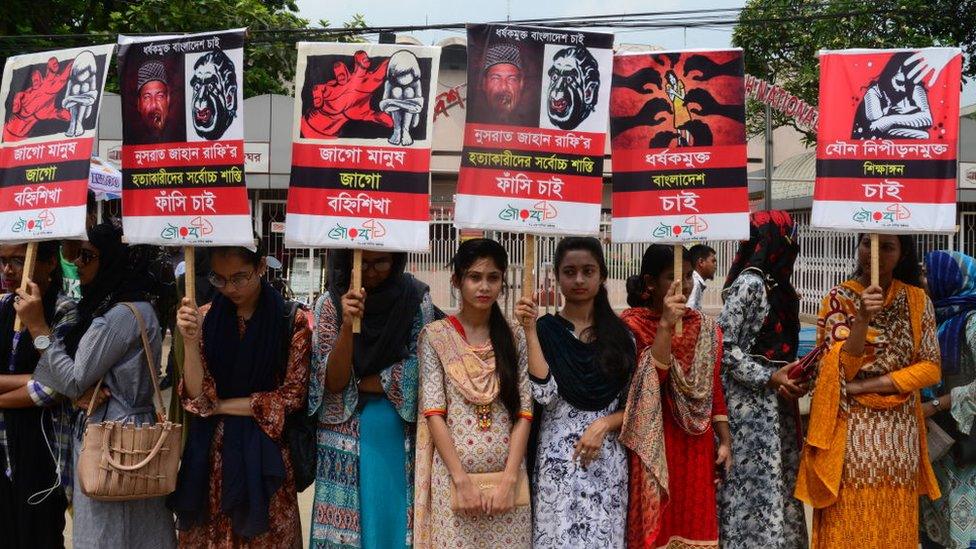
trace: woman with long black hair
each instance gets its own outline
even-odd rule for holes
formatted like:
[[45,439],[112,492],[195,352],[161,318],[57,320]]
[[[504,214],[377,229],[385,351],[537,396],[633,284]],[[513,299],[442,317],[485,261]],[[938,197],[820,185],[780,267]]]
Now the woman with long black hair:
[[[22,295],[17,309],[36,342],[40,335],[51,339],[34,345],[42,352],[33,380],[73,400],[88,392],[101,379],[110,396],[95,407],[91,417],[80,413],[74,429],[73,461],[76,468],[81,448],[81,438],[87,422],[113,421],[140,424],[155,422],[154,391],[138,321],[125,303],[132,303],[144,320],[151,350],[157,363],[161,354],[161,330],[154,305],[175,291],[171,266],[163,263],[158,248],[150,246],[130,246],[122,242],[122,230],[110,221],[88,229],[88,242],[83,242],[73,262],[78,266],[82,297],[78,305],[78,323],[62,338],[50,338],[52,330],[42,316],[39,297]],[[170,548],[176,545],[173,518],[161,497],[119,502],[93,500],[83,493],[76,477],[73,492],[73,546],[79,548],[102,547],[122,547],[142,549]],[[24,311],[32,307],[37,314]]]
[[461,306],[457,315],[431,323],[421,333],[418,350],[421,372],[419,406],[425,420],[418,421],[414,537],[414,547],[503,547],[526,548],[531,547],[531,515],[527,497],[523,503],[517,495],[527,495],[527,477],[524,460],[532,416],[531,392],[528,378],[525,339],[520,330],[514,334],[498,304],[509,259],[503,247],[489,238],[463,241],[453,259],[452,285],[460,292]]
[[568,237],[561,240],[555,249],[554,268],[566,304],[559,313],[538,318],[537,308],[532,298],[522,297],[514,313],[525,330],[533,397],[542,407],[541,421],[534,477],[534,548],[594,547],[621,548],[625,546],[628,476],[626,451],[618,436],[623,422],[626,387],[635,363],[633,340],[626,326],[615,314],[610,304],[605,283],[608,271],[600,241],[591,237]]
[[288,549],[302,546],[293,463],[284,436],[285,416],[304,408],[308,377],[310,330],[306,314],[281,296],[264,278],[267,266],[264,251],[260,244],[255,252],[241,247],[219,247],[210,249],[210,283],[219,291],[210,303],[198,309],[185,297],[176,320],[185,342],[183,376],[179,388],[185,410],[196,416],[191,418],[176,490],[168,500],[177,517],[181,547],[255,547]]

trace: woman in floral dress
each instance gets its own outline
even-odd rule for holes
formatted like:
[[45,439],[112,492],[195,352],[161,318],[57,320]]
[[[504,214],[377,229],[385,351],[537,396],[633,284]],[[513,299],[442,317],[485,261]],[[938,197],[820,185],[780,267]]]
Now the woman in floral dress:
[[[731,464],[731,440],[719,372],[722,344],[721,332],[714,320],[687,306],[687,298],[693,287],[691,262],[685,257],[682,281],[676,281],[673,273],[674,247],[657,244],[649,246],[642,259],[640,275],[628,278],[628,303],[633,307],[623,312],[622,317],[636,337],[639,357],[638,376],[657,376],[660,384],[663,442],[667,465],[667,501],[660,514],[660,522],[655,522],[656,511],[631,503],[628,522],[629,536],[628,547],[633,549],[654,548],[685,549],[718,546],[719,532],[715,488]],[[635,453],[631,459],[631,495],[645,486],[647,473]],[[627,410],[636,407],[645,396],[632,391]],[[680,334],[675,330],[679,318],[683,326]]]
[[185,297],[176,320],[185,342],[184,371],[179,388],[185,409],[192,413],[177,486],[167,503],[177,516],[180,546],[198,548],[252,547],[290,549],[302,546],[294,472],[283,434],[286,415],[304,408],[308,378],[310,331],[306,316],[289,303],[262,278],[267,267],[263,252],[234,247],[212,249],[210,282],[220,292],[211,303],[198,309]]
[[795,239],[796,227],[788,213],[781,211],[761,211],[750,215],[750,240],[740,245],[723,290],[724,308],[718,321],[723,331],[723,354],[722,377],[734,450],[731,471],[718,491],[721,547],[731,549],[794,549],[806,547],[808,543],[803,506],[793,495],[800,453],[797,399],[806,392],[807,387],[789,379],[788,372],[796,356],[799,332],[799,297],[790,280],[799,248]]
[[536,321],[537,309],[532,299],[523,296],[516,308],[516,316],[525,328],[533,396],[542,408],[541,422],[534,477],[534,547],[559,549],[573,547],[621,548],[625,546],[628,475],[625,449],[619,440],[627,383],[635,362],[633,342],[625,324],[615,314],[610,304],[605,284],[608,273],[601,243],[593,237],[571,237],[560,240],[555,252],[554,266],[565,302],[563,309],[556,315],[546,315]]
[[[499,243],[484,238],[462,242],[454,258],[452,283],[461,296],[461,307],[457,315],[431,323],[421,332],[419,347],[421,378],[419,405],[425,420],[418,422],[415,499],[414,546],[422,548],[449,548],[488,547],[525,548],[531,547],[531,513],[529,505],[516,505],[516,494],[528,490],[524,458],[533,413],[524,335],[513,333],[497,303],[507,266],[507,254]],[[479,486],[483,473],[501,473],[491,485]]]

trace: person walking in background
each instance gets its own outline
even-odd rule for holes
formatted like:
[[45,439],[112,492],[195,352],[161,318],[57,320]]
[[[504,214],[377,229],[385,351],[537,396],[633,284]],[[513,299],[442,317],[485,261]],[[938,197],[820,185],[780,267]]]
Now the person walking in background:
[[704,294],[706,290],[707,281],[712,280],[717,270],[717,255],[714,249],[704,244],[698,244],[691,247],[688,251],[688,256],[692,267],[693,287],[690,295],[688,299],[687,307],[697,310],[702,310]]
[[[73,261],[78,266],[82,297],[77,307],[79,321],[62,338],[49,338],[52,331],[44,316],[41,296],[21,296],[15,307],[36,342],[40,335],[51,339],[38,345],[41,356],[33,376],[34,381],[72,400],[98,398],[92,416],[80,414],[74,428],[73,467],[77,468],[82,436],[87,422],[113,421],[139,424],[155,422],[154,392],[139,324],[133,313],[124,303],[132,303],[144,320],[154,360],[158,362],[161,352],[161,331],[154,304],[173,292],[171,266],[159,264],[157,249],[151,246],[130,246],[122,243],[122,230],[111,221],[88,228],[88,241],[82,243]],[[126,501],[97,501],[83,494],[77,476],[74,481],[72,504],[73,511],[72,544],[74,548],[121,547],[137,549],[164,549],[177,546],[173,518],[161,497]],[[109,396],[93,395],[91,390],[100,379]]]
[[287,302],[264,278],[267,263],[261,243],[255,252],[241,247],[219,247],[210,249],[210,282],[218,291],[211,303],[197,309],[189,298],[184,298],[176,322],[185,342],[183,375],[179,388],[185,410],[192,414],[176,489],[167,501],[177,517],[181,547],[251,547],[292,549],[302,546],[294,467],[283,435],[286,415],[305,408],[311,333],[306,316],[294,303]]
[[806,393],[806,386],[789,379],[788,373],[795,359],[799,336],[799,297],[790,280],[799,249],[796,239],[796,225],[788,213],[781,211],[760,211],[750,215],[750,240],[740,244],[723,289],[724,307],[718,321],[723,331],[722,376],[734,449],[731,471],[719,489],[720,543],[723,548],[736,549],[770,548],[787,549],[805,548],[808,542],[802,504],[793,497],[800,452],[797,398]]
[[561,239],[555,250],[554,269],[566,304],[559,313],[538,318],[537,307],[532,298],[522,297],[516,306],[515,315],[525,330],[533,397],[542,407],[541,421],[534,477],[534,548],[590,547],[624,548],[628,494],[628,474],[626,451],[619,439],[628,382],[635,363],[633,342],[627,327],[612,310],[605,284],[608,272],[601,243],[593,237],[569,237]]
[[[728,474],[732,461],[732,442],[722,384],[719,377],[722,355],[722,333],[716,322],[699,311],[687,307],[686,298],[692,287],[691,260],[684,259],[683,280],[674,280],[674,246],[653,244],[643,254],[640,274],[629,278],[627,284],[629,308],[621,316],[636,337],[639,360],[637,377],[657,375],[662,389],[660,397],[667,471],[667,503],[662,510],[659,531],[653,520],[656,509],[641,504],[641,498],[634,492],[643,489],[646,480],[635,481],[648,473],[635,453],[631,458],[631,504],[628,523],[630,548],[663,548],[718,547],[719,536],[716,485]],[[639,401],[648,397],[632,391],[630,397]],[[675,329],[679,320],[683,325],[680,336]],[[640,408],[639,403],[629,402],[628,408]]]
[[498,242],[488,239],[473,239],[461,243],[453,260],[452,284],[460,295],[461,306],[457,315],[431,323],[421,332],[418,349],[421,374],[419,404],[425,421],[418,421],[414,535],[415,548],[470,547],[530,548],[532,544],[531,510],[526,497],[525,505],[518,505],[519,494],[527,494],[528,482],[524,458],[533,414],[525,338],[520,329],[514,334],[497,302],[502,290],[509,257]]
[[[15,305],[20,299],[16,292],[22,281],[27,244],[0,246],[0,271],[7,294],[0,298],[0,355],[8,360],[0,374],[0,509],[0,529],[4,538],[3,546],[15,549],[64,547],[65,512],[72,478],[70,435],[72,413],[69,402],[65,402],[54,390],[31,379],[39,360],[43,339],[35,343],[27,326],[17,333],[13,330],[16,317]],[[76,303],[62,292],[62,278],[60,258],[60,241],[38,242],[32,282],[42,305],[44,322],[53,330],[49,338],[62,339],[77,321]]]
[[[434,320],[435,312],[428,286],[405,272],[407,254],[364,250],[362,266],[363,288],[351,288],[352,251],[341,250],[330,253],[330,288],[315,303],[312,359],[308,413],[318,418],[318,465],[313,508],[310,547],[404,548],[412,544],[411,519],[413,504],[414,438],[416,428],[418,381],[417,340],[422,328]],[[361,334],[352,333],[352,324],[357,318],[363,322]]]
[[976,545],[976,440],[974,425],[976,415],[976,258],[957,252],[935,251],[925,255],[928,292],[934,303],[941,354],[942,383],[929,396],[922,406],[923,413],[953,439],[954,443],[943,456],[932,464],[942,495],[938,500],[921,499],[922,546],[928,548],[944,547],[954,549],[968,549]]
[[824,298],[818,320],[818,342],[826,343],[828,350],[820,362],[811,404],[810,420],[795,495],[813,507],[813,547],[818,548],[848,547],[914,549],[919,546],[919,495],[934,499],[941,495],[927,455],[926,434],[919,390],[940,381],[940,357],[933,304],[918,285],[921,278],[913,238],[906,235],[879,235],[879,285],[870,285],[871,248],[869,235],[858,236],[857,269],[853,278],[832,289]]

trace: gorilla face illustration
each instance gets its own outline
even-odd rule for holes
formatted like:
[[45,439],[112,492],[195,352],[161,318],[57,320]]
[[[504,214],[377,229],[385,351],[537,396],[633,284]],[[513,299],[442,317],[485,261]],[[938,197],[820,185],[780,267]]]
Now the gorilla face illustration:
[[193,125],[198,135],[209,140],[220,139],[237,115],[237,86],[235,69],[232,60],[222,51],[218,50],[208,53],[196,61],[190,84],[192,91],[191,113]]
[[579,46],[573,46],[558,51],[553,58],[553,63],[548,72],[549,81],[547,107],[549,119],[556,126],[565,130],[575,129],[595,109],[600,85],[599,68],[596,60],[586,48]]

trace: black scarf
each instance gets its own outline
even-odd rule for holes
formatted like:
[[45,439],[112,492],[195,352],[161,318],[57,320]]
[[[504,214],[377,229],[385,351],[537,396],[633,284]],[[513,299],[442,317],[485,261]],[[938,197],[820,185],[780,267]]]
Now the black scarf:
[[[41,420],[49,435],[54,436],[50,417],[45,417],[43,408],[29,407],[3,410],[9,455],[11,463],[7,464],[13,471],[16,486],[15,493],[26,498],[53,485],[56,480],[55,464],[50,455],[41,430]],[[12,348],[15,337],[13,328],[16,316],[13,304],[13,295],[8,295],[0,304],[0,371],[4,374],[33,374],[40,356],[33,346],[31,335],[24,327],[20,333],[16,349]],[[56,307],[58,288],[52,286],[43,297],[44,314],[48,323],[52,325]],[[5,461],[4,457],[0,454],[0,461]]]
[[765,356],[769,360],[793,361],[796,356],[800,326],[799,315],[799,297],[791,281],[794,265],[799,249],[795,234],[795,223],[787,212],[775,210],[753,212],[750,217],[750,240],[740,245],[723,288],[727,290],[744,270],[757,271],[764,280],[770,309],[749,353]]
[[[117,303],[128,302],[149,302],[155,307],[158,299],[165,294],[176,292],[172,269],[159,263],[160,253],[159,247],[143,245],[128,246],[122,242],[122,231],[111,220],[88,229],[89,242],[99,251],[99,268],[92,282],[81,287],[82,298],[78,304],[78,322],[65,336],[65,346],[70,356],[75,356],[79,342],[94,318],[102,316]],[[158,315],[162,319],[168,316]]]
[[572,323],[561,317],[548,314],[537,320],[537,332],[543,353],[550,370],[556,381],[559,394],[570,404],[578,409],[588,411],[599,411],[605,409],[613,400],[619,396],[626,382],[626,379],[613,379],[604,372],[599,363],[599,348],[597,342],[585,343],[574,336]]
[[[168,500],[169,507],[177,514],[179,529],[187,529],[207,521],[210,468],[210,450],[218,420],[223,420],[221,511],[229,515],[234,533],[246,538],[256,537],[269,529],[269,508],[271,497],[284,483],[285,469],[280,446],[263,432],[252,417],[230,416],[212,416],[204,418],[193,417],[178,479],[177,489]],[[215,296],[203,324],[203,354],[220,399],[246,397],[254,393],[274,390],[281,381],[280,352],[285,319],[285,300],[263,279],[258,303],[241,339],[236,306],[221,294]]]
[[[388,277],[376,288],[367,291],[364,316],[361,323],[361,333],[354,336],[353,365],[358,380],[377,374],[408,356],[408,351],[415,316],[428,287],[404,271],[406,264],[406,253],[394,253],[392,269]],[[349,291],[353,253],[349,250],[338,250],[330,253],[330,293],[340,325],[342,320],[341,297]]]

